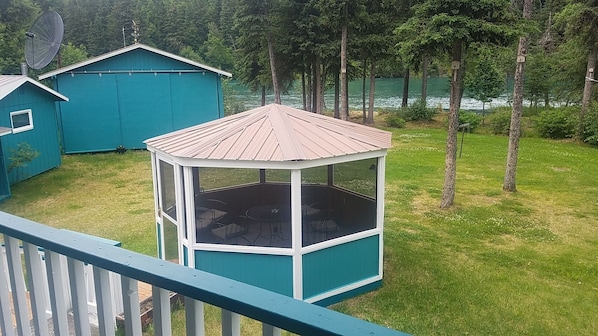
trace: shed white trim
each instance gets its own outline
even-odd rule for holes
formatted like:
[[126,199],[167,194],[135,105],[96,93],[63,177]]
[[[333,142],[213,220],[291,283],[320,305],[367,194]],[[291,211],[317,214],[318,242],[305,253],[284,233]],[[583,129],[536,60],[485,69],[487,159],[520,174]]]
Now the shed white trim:
[[18,75],[0,75],[0,100],[4,98],[17,89],[26,83],[30,83],[35,86],[49,93],[54,96],[59,100],[66,101],[70,100],[65,96],[36,81],[26,76]]
[[228,77],[232,77],[231,73],[208,66],[185,58],[165,51],[142,44],[138,43],[95,57],[91,58],[87,60],[43,74],[38,77],[41,80],[64,73],[98,62],[138,49],[143,49],[178,61],[200,68]]

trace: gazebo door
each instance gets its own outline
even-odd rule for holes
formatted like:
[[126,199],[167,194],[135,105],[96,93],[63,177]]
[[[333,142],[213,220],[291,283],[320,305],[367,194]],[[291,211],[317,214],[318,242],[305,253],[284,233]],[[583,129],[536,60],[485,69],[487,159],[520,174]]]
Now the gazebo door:
[[166,260],[179,263],[179,252],[178,243],[179,231],[177,207],[175,187],[175,172],[174,165],[157,157],[155,168],[157,172],[158,180],[158,186],[157,191],[159,211],[160,216],[158,218],[161,229],[157,235],[161,237],[160,242],[161,257]]

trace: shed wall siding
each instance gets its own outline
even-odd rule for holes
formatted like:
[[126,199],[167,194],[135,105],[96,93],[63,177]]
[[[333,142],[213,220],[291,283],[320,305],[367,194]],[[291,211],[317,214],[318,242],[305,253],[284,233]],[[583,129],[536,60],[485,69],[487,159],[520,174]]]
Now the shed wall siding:
[[70,98],[69,102],[61,103],[62,132],[64,140],[65,153],[89,152],[113,150],[121,145],[127,148],[142,149],[146,147],[143,141],[149,138],[200,123],[216,119],[224,114],[219,88],[220,82],[219,77],[213,73],[177,73],[115,73],[60,75],[57,80],[59,91]]
[[121,143],[124,147],[138,149],[145,148],[143,141],[149,137],[165,133],[173,129],[173,114],[171,101],[170,82],[169,77],[172,75],[161,73],[155,74],[141,73],[143,74],[125,75],[116,75],[120,116],[120,126],[122,134],[122,138]]
[[60,92],[66,95],[73,95],[69,102],[61,102],[60,106],[63,142],[65,153],[72,153],[94,151],[114,150],[121,142],[117,87],[115,75],[105,75],[101,76],[97,75],[86,75],[64,76],[59,80],[58,87]]
[[27,143],[35,150],[39,152],[39,156],[25,166],[11,171],[8,175],[9,183],[12,184],[36,175],[53,168],[58,167],[61,163],[61,159],[57,127],[57,119],[55,113],[55,98],[30,84],[25,84],[0,101],[0,126],[11,127],[10,112],[31,109],[34,128],[30,130],[14,134],[10,134],[2,137],[2,148],[4,155],[4,160],[7,168],[10,163],[11,149],[16,148],[19,143]]

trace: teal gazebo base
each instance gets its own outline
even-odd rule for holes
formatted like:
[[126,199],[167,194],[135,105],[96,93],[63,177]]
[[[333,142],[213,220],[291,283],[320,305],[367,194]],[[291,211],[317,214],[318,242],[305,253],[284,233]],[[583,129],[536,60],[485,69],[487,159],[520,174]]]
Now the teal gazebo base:
[[[380,288],[382,276],[380,266],[380,234],[375,234],[370,236],[334,245],[315,248],[303,249],[302,254],[297,256],[289,255],[237,252],[209,251],[198,249],[194,250],[195,268],[256,286],[265,289],[320,305],[327,306],[372,290]],[[293,269],[293,258],[300,258],[301,269]]]

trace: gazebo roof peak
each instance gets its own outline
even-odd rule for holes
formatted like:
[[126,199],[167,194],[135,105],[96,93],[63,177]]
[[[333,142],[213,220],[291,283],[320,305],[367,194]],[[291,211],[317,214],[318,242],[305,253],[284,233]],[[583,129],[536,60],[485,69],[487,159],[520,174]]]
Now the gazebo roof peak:
[[176,157],[199,159],[265,161],[289,161],[312,160],[387,149],[391,147],[391,133],[374,128],[317,114],[278,104],[271,104],[155,137],[145,141],[148,147]]

